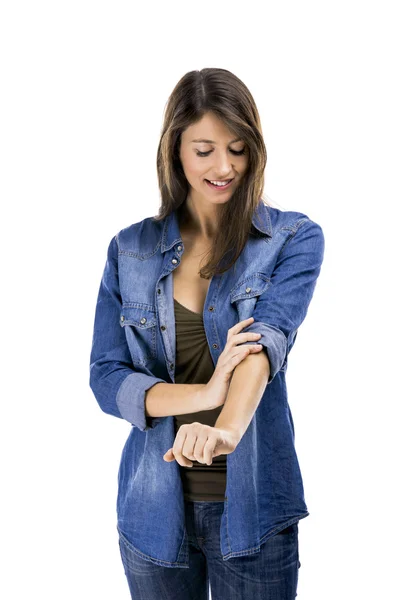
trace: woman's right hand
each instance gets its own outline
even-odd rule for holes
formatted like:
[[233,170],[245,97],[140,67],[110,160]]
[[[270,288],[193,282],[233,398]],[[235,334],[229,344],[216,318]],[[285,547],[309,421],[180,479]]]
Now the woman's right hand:
[[248,326],[254,321],[253,316],[243,321],[240,321],[228,330],[227,341],[225,347],[218,360],[213,374],[210,380],[204,387],[201,394],[201,402],[202,406],[206,405],[208,407],[199,410],[209,410],[223,405],[226,399],[229,389],[230,381],[234,370],[239,363],[250,354],[262,351],[263,347],[261,344],[257,344],[238,346],[238,344],[242,344],[247,341],[257,341],[262,336],[258,333],[252,332],[239,333],[242,329]]

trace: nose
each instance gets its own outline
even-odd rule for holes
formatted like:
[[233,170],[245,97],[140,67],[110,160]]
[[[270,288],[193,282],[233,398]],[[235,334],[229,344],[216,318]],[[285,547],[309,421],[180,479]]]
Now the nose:
[[215,161],[214,162],[214,170],[217,178],[220,179],[231,177],[233,176],[233,170],[232,157],[226,152],[223,151],[219,152],[214,152]]

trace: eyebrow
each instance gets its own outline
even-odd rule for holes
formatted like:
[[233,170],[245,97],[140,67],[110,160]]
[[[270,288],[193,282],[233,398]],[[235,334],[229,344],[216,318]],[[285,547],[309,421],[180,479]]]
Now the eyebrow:
[[[205,139],[196,139],[191,141],[193,143],[205,143],[216,144],[217,142],[211,140]],[[231,144],[235,142],[240,141],[243,139],[241,138],[237,138],[233,140],[228,143]]]

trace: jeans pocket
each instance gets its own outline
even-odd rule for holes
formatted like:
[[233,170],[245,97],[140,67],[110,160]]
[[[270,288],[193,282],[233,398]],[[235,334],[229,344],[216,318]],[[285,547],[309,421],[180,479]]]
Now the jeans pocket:
[[290,534],[294,532],[294,529],[293,524],[275,534],[277,535]]
[[121,558],[126,574],[130,573],[139,576],[153,576],[160,571],[160,567],[152,562],[143,558],[142,558],[133,551],[128,543],[120,533],[119,538],[119,545]]

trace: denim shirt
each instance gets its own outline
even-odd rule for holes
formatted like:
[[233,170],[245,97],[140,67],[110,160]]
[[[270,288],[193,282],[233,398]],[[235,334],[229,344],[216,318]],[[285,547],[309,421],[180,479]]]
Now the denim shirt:
[[[175,441],[173,416],[145,417],[145,392],[158,382],[174,383],[175,351],[175,328],[172,271],[178,267],[185,249],[180,233],[177,215],[175,211],[159,223],[148,217],[121,230],[111,239],[97,298],[90,361],[90,387],[101,409],[106,413],[126,420],[132,425],[123,449],[118,473],[117,530],[138,556],[160,566],[189,568],[189,554],[183,491],[178,462],[165,462],[162,457]],[[294,425],[288,401],[285,377],[289,354],[308,309],[320,271],[324,253],[324,236],[321,226],[302,213],[269,207],[261,200],[253,216],[253,224],[259,234],[249,236],[245,247],[234,266],[224,273],[212,276],[204,306],[203,320],[210,353],[215,366],[226,343],[228,328],[253,315],[254,323],[242,330],[262,333],[262,337],[254,343],[262,344],[270,362],[269,381],[248,428],[234,451],[227,455],[227,484],[220,530],[220,549],[223,560],[258,553],[262,544],[276,533],[309,514],[304,497],[303,483],[294,443]]]

